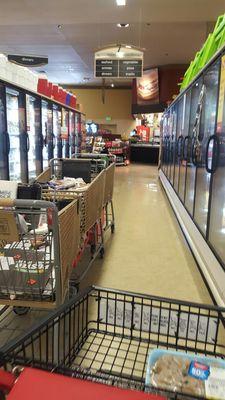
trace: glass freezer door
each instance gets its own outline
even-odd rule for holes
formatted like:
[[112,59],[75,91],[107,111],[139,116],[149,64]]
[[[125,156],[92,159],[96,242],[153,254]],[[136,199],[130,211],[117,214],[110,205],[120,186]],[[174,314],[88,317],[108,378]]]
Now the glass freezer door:
[[188,134],[189,130],[190,112],[191,95],[191,91],[189,90],[184,96],[184,107],[183,111],[182,132],[182,144],[180,162],[180,166],[179,187],[179,196],[182,202],[184,202],[185,192],[186,169],[187,161],[187,157],[188,141],[189,139]]
[[177,120],[176,140],[175,153],[174,176],[174,178],[173,185],[176,192],[178,193],[179,187],[179,182],[180,166],[182,151],[183,142],[182,129],[183,114],[184,108],[184,97],[183,97],[178,101]]
[[196,163],[193,154],[196,138],[196,133],[198,129],[200,123],[197,110],[201,109],[202,95],[201,97],[203,81],[201,77],[192,87],[191,92],[190,117],[189,127],[188,140],[186,168],[186,174],[185,197],[185,205],[187,209],[191,216],[193,216],[194,206],[195,183],[196,175]]
[[62,148],[61,129],[61,110],[59,106],[53,105],[53,128],[54,146],[54,158],[61,158],[62,156]]
[[71,158],[72,154],[75,154],[75,140],[76,142],[75,133],[75,113],[71,111],[69,111],[69,116],[70,130],[69,128],[70,134],[70,156]]
[[177,120],[177,107],[175,104],[175,106],[171,108],[170,113],[169,125],[170,139],[170,144],[169,163],[169,179],[171,183],[172,184],[173,184],[174,178],[174,170],[175,156],[176,140]]
[[225,88],[224,84],[225,80],[225,56],[222,56],[219,96],[218,112],[216,134],[216,139],[218,144],[214,149],[213,157],[215,161],[214,168],[215,166],[215,171],[213,175],[212,184],[209,229],[209,236],[208,238],[211,245],[224,265],[225,267]]
[[53,115],[52,108],[51,104],[44,100],[42,100],[42,125],[43,147],[42,153],[43,161],[43,169],[47,168],[49,164],[49,160],[53,158]]
[[7,180],[8,178],[8,162],[9,144],[9,140],[7,131],[6,116],[6,96],[5,87],[4,85],[0,83],[0,179],[3,180]]
[[28,150],[28,180],[30,181],[36,178],[41,172],[41,150],[42,142],[41,138],[40,109],[40,100],[30,95],[26,95],[26,116],[27,128]]
[[213,148],[215,142],[211,139],[215,133],[216,114],[217,108],[218,92],[220,61],[220,59],[208,69],[203,77],[205,90],[204,92],[199,132],[198,137],[199,145],[195,152],[196,163],[197,167],[196,176],[196,190],[195,197],[194,220],[205,237],[207,232],[208,213],[211,173],[210,158],[212,158]]
[[19,125],[19,92],[6,88],[6,97],[7,119],[7,128],[9,143],[8,166],[9,164],[9,180],[16,180],[21,182],[22,175],[21,154],[20,130]]
[[64,158],[68,158],[69,156],[69,113],[66,109],[62,108],[62,124],[61,129],[62,147],[62,157]]

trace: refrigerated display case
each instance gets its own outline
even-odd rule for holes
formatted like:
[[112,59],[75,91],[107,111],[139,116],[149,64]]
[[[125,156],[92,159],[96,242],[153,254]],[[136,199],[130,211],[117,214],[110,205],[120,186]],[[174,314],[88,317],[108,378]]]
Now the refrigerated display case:
[[[225,46],[207,65],[195,79],[177,98],[164,113],[162,125],[162,144],[160,178],[188,241],[195,255],[205,279],[216,301],[225,304],[225,161]],[[172,130],[170,116],[177,114],[177,124],[172,117]],[[171,145],[175,136],[175,146]],[[175,133],[171,133],[175,126]]]
[[[20,87],[0,79],[0,179],[9,180],[15,180],[26,183],[30,182],[48,166],[49,160],[55,157],[70,157],[74,151],[78,152],[82,141],[81,120],[81,114],[84,117],[79,111],[58,102],[40,94]],[[60,113],[63,107],[63,119]],[[63,132],[65,135],[63,140],[62,136]],[[71,138],[69,136],[71,130]],[[62,143],[64,147],[62,151]]]

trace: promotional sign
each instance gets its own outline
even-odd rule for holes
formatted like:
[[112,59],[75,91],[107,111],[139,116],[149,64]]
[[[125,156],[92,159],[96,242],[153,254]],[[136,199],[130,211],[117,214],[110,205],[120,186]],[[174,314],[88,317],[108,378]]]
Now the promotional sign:
[[48,57],[44,56],[23,55],[13,55],[9,54],[8,57],[8,61],[9,61],[18,65],[29,67],[36,67],[43,66],[47,64],[48,64]]
[[159,101],[159,91],[158,72],[158,68],[148,70],[144,71],[143,77],[141,79],[137,79],[137,104],[140,105],[146,105],[156,103],[160,102]]
[[150,136],[150,127],[142,126],[137,126],[137,133],[139,137],[140,135],[141,140],[145,142],[149,142]]

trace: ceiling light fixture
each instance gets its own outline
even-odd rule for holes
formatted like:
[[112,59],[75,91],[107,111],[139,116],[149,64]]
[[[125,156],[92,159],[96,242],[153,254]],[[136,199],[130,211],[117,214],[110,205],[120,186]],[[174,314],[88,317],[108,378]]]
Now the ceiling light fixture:
[[117,6],[126,6],[126,0],[116,0]]
[[117,57],[119,58],[123,58],[124,57],[124,53],[120,51],[119,50],[116,54]]
[[128,23],[119,23],[118,22],[117,27],[122,28],[127,28],[131,25]]
[[111,87],[114,88],[115,84],[113,83],[111,83]]
[[58,27],[58,29],[62,29],[62,25],[60,24],[56,27]]

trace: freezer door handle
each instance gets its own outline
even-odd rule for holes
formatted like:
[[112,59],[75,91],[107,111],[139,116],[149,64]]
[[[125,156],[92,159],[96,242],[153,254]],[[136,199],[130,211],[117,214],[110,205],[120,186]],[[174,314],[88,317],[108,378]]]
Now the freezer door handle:
[[192,158],[192,162],[196,168],[200,163],[201,161],[201,144],[198,140],[197,138],[194,138],[192,145],[191,154]]
[[6,143],[7,153],[9,156],[10,150],[10,137],[8,132],[7,131],[5,135],[6,137]]
[[183,141],[183,152],[182,157],[184,161],[187,161],[188,153],[188,146],[189,136],[185,136],[184,140]]
[[[209,137],[206,148],[206,155],[205,163],[207,172],[212,174],[216,172],[218,165],[219,159],[220,145],[218,136],[214,134]],[[212,143],[212,148],[211,146]]]
[[177,156],[180,158],[182,154],[182,147],[183,137],[184,136],[180,135],[177,140]]
[[30,140],[28,132],[26,135],[27,143],[27,152],[29,152],[30,148]]

